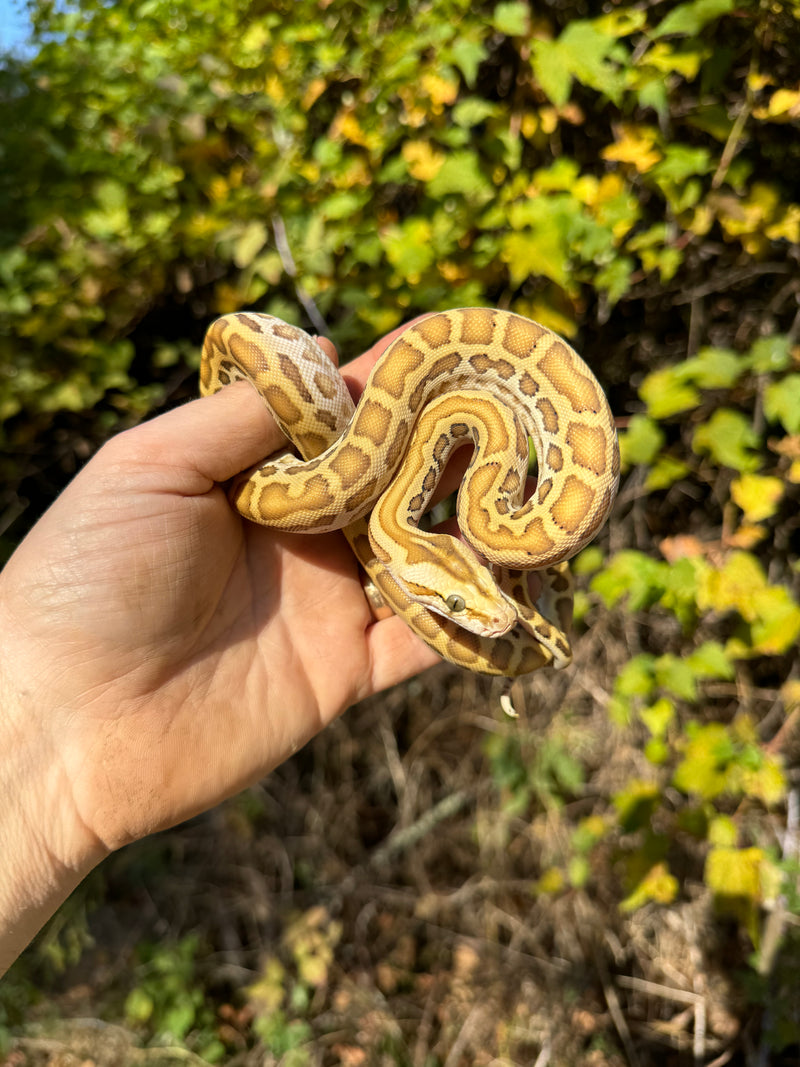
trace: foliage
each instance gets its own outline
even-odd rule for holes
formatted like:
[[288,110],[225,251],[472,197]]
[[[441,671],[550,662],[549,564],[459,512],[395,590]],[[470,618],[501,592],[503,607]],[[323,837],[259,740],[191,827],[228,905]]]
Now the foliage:
[[[487,881],[501,851],[540,908],[558,909],[577,896],[624,922],[705,899],[713,904],[719,930],[731,929],[752,954],[741,994],[764,1015],[761,1057],[800,1041],[786,928],[799,914],[796,852],[782,826],[797,799],[789,758],[800,705],[794,662],[800,631],[797,523],[800,464],[799,159],[798,0],[535,5],[524,0],[356,0],[231,0],[32,1],[36,51],[0,71],[0,382],[6,551],[80,463],[112,430],[191,393],[199,340],[213,315],[251,306],[299,322],[320,317],[341,346],[361,347],[417,311],[479,303],[509,307],[573,337],[606,385],[620,420],[624,478],[610,538],[576,560],[578,647],[602,629],[606,651],[578,668],[615,750],[634,752],[623,776],[611,781],[576,710],[574,689],[549,727],[499,723],[482,746],[487,786],[464,786],[483,799],[471,837]],[[359,1004],[360,993],[341,981],[335,997],[337,958],[355,952],[333,907],[302,903],[282,913],[267,949],[217,1012],[205,980],[202,943],[189,932],[166,945],[141,945],[123,1000],[126,1024],[148,1042],[168,1034],[209,1060],[242,1049],[296,1064],[316,1063],[311,1047],[340,1003]],[[384,997],[419,994],[423,1019],[435,982],[400,937],[355,1037],[394,1056],[403,1042],[385,1016]],[[51,966],[68,967],[91,946],[84,920],[66,917],[38,950]],[[9,1042],[31,991],[21,976],[0,1001],[0,1035]],[[317,889],[315,856],[301,856],[292,873],[307,895]],[[496,1055],[533,1063],[541,1050],[512,1052],[513,1038],[493,1035]],[[412,927],[434,907],[429,881],[422,877]],[[461,991],[455,951],[450,984]]]

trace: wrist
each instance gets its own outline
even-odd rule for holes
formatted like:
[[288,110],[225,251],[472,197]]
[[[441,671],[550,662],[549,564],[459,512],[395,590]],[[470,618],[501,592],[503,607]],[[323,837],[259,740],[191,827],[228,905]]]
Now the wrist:
[[90,838],[71,810],[71,793],[61,777],[56,753],[44,724],[49,709],[39,706],[36,695],[47,691],[33,674],[27,687],[15,673],[14,641],[5,639],[10,631],[0,622],[0,833],[0,971],[1,975],[89,871],[102,857],[102,849],[93,846]]

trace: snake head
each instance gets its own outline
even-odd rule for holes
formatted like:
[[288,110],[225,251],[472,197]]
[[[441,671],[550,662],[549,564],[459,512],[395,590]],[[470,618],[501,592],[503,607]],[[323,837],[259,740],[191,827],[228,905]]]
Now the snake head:
[[478,636],[492,638],[502,636],[517,624],[516,606],[499,588],[487,567],[483,566],[469,547],[456,538],[445,534],[416,535],[407,551],[404,562],[393,561],[389,568],[394,578],[412,600]]

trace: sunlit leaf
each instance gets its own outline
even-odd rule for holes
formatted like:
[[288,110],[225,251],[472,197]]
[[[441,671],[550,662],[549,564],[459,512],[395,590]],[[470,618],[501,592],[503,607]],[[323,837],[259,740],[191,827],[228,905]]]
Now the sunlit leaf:
[[762,464],[756,450],[760,444],[760,438],[747,417],[740,412],[729,409],[719,409],[714,411],[707,422],[696,429],[693,436],[692,447],[698,453],[705,452],[718,463],[738,471],[753,471]]
[[731,495],[733,500],[742,511],[749,522],[761,522],[774,514],[784,493],[785,483],[780,478],[749,473],[745,473],[731,483]]
[[691,0],[691,2],[680,4],[672,9],[665,17],[651,32],[652,36],[657,38],[669,35],[695,35],[706,25],[734,9],[734,0]]

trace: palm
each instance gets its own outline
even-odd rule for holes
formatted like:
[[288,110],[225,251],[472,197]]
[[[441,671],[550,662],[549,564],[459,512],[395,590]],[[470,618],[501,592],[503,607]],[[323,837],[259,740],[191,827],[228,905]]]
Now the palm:
[[113,847],[200,811],[266,773],[354,701],[431,664],[436,657],[394,617],[373,626],[353,558],[341,534],[310,536],[278,534],[238,518],[217,484],[264,455],[268,417],[248,386],[237,386],[115,438],[77,478],[17,552],[3,574],[5,601],[11,615],[34,620],[14,651],[18,672],[45,688],[51,710],[41,728],[51,736],[61,778],[57,788],[70,793],[80,823],[105,847]]

